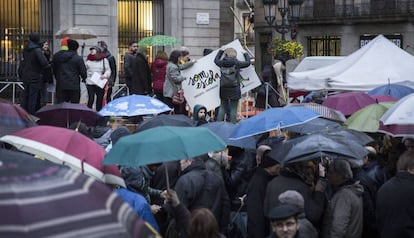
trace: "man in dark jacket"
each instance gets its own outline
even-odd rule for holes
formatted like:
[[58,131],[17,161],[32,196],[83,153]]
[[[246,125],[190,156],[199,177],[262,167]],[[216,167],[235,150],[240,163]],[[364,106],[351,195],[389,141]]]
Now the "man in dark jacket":
[[197,208],[207,208],[211,210],[215,216],[222,231],[224,231],[229,223],[230,211],[230,201],[223,182],[222,179],[213,172],[207,170],[203,161],[199,158],[192,159],[180,160],[180,165],[182,172],[175,185],[175,189],[181,202],[191,211]]
[[402,237],[414,237],[414,231],[413,227],[414,221],[414,172],[414,151],[405,151],[400,157],[397,164],[398,173],[383,185],[382,185],[377,194],[377,206],[376,204],[377,225],[381,238]]
[[85,65],[82,57],[77,54],[77,52],[79,45],[77,41],[70,39],[68,41],[68,50],[62,50],[56,53],[53,57],[52,65],[56,80],[57,80],[57,85],[59,85],[58,93],[58,103],[66,102],[75,103],[79,103],[81,91],[80,86],[81,79],[84,80],[87,78],[86,66]]
[[132,89],[130,93],[131,94],[148,95],[152,93],[152,83],[151,72],[148,61],[147,60],[146,50],[140,48],[137,52],[136,58],[132,63]]
[[106,102],[110,102],[112,99],[112,89],[114,85],[116,80],[117,72],[116,60],[115,58],[108,49],[108,47],[105,41],[98,41],[98,46],[102,47],[103,51],[103,52],[106,56],[107,60],[108,60],[111,71],[111,74],[108,80],[108,86],[107,93]]
[[136,41],[131,41],[133,42],[130,42],[128,46],[129,46],[128,50],[125,55],[124,58],[124,73],[126,86],[128,87],[129,93],[131,93],[132,89],[132,78],[133,72],[132,74],[134,62],[136,59],[136,54],[138,49],[138,45]]
[[23,54],[23,60],[20,65],[19,71],[19,75],[23,82],[24,90],[22,102],[22,107],[26,109],[29,114],[35,114],[36,110],[36,105],[38,100],[40,88],[42,80],[42,76],[47,70],[51,71],[51,67],[46,57],[43,53],[41,49],[40,42],[40,37],[39,33],[35,32],[30,34],[29,40],[25,46]]
[[271,158],[267,155],[271,149],[268,145],[262,145],[258,147],[256,154],[256,158],[260,163],[255,172],[249,183],[247,191],[247,199],[246,203],[247,207],[247,225],[248,237],[263,238],[269,235],[270,231],[270,227],[269,226],[270,222],[267,218],[267,214],[265,214],[263,206],[266,193],[266,189],[268,182],[278,175],[281,166],[279,162]]

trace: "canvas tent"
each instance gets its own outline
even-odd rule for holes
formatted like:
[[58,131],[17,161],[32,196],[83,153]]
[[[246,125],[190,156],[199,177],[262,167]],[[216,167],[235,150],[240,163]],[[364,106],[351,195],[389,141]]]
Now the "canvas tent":
[[379,35],[366,45],[343,59],[331,65],[313,70],[289,73],[287,77],[288,87],[294,90],[303,90],[307,91],[326,90],[349,91],[368,91],[376,87],[390,83],[396,83],[412,87],[414,88],[414,57],[394,44],[383,36]]

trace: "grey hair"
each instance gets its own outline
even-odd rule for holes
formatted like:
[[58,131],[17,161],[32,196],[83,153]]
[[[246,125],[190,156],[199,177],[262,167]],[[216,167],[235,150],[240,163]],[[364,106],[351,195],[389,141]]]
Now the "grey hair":
[[348,180],[353,178],[353,173],[349,162],[343,159],[334,159],[332,162],[334,171],[338,174],[344,179]]

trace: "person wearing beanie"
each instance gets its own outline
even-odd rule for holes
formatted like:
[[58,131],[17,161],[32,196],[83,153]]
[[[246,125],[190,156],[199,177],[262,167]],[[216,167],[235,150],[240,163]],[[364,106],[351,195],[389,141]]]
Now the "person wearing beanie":
[[45,55],[42,51],[40,44],[40,36],[38,32],[34,32],[29,35],[29,39],[24,48],[23,55],[23,59],[20,63],[18,74],[20,78],[23,82],[24,89],[21,106],[30,114],[34,115],[37,110],[40,109],[40,104],[36,105],[40,96],[40,87],[43,76],[48,70],[50,75],[51,66]]
[[115,58],[108,49],[107,43],[104,41],[98,41],[98,47],[99,45],[102,49],[102,52],[106,55],[106,59],[108,60],[111,71],[110,77],[109,77],[107,86],[108,86],[105,93],[106,95],[106,103],[110,102],[112,99],[112,89],[115,83],[117,74],[117,69],[116,60]]
[[304,206],[305,202],[303,196],[298,192],[294,190],[287,190],[287,191],[281,194],[280,194],[278,198],[281,204],[286,204],[294,206],[298,209],[299,212],[297,217],[298,219],[299,230],[301,234],[305,234],[310,238],[318,238],[318,231],[313,225],[305,216],[304,210]]
[[69,39],[68,38],[67,43],[68,50],[61,50],[54,55],[52,63],[53,70],[56,80],[57,103],[67,102],[74,103],[80,103],[81,90],[80,86],[81,80],[85,80],[87,76],[86,69],[84,62],[82,57],[78,55],[77,51],[79,47],[79,43],[75,40]]
[[[268,238],[297,238],[301,237],[299,230],[298,218],[299,210],[294,206],[286,204],[281,204],[274,207],[269,211],[269,218],[271,221],[272,233]],[[306,237],[308,237],[306,233]]]
[[129,130],[126,126],[121,126],[115,129],[112,129],[112,133],[110,135],[110,144],[104,149],[108,152],[111,150],[114,145],[115,144],[116,144],[119,139],[123,137],[131,134]]
[[109,63],[103,50],[101,47],[96,45],[90,48],[90,53],[87,57],[86,66],[87,71],[86,86],[88,94],[88,99],[87,106],[92,109],[95,102],[95,96],[96,98],[96,102],[95,107],[96,111],[100,111],[104,104],[104,98],[105,90],[96,84],[91,79],[95,72],[100,75],[100,80],[108,80],[111,75],[111,69]]
[[61,46],[60,50],[67,50],[69,49],[68,44],[68,40],[71,38],[67,36],[65,37],[61,40]]
[[247,202],[246,200],[248,218],[247,225],[248,237],[266,237],[270,232],[270,223],[267,217],[267,214],[264,213],[264,201],[268,182],[278,175],[281,166],[279,161],[277,161],[268,156],[272,149],[268,145],[259,146],[256,152],[256,160],[260,161],[258,166],[255,172],[248,185],[247,194]]

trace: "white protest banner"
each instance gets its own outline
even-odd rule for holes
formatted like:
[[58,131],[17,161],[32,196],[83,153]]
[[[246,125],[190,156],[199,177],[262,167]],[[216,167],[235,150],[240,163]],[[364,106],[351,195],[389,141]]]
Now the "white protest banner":
[[[219,85],[220,77],[220,68],[213,62],[219,50],[217,49],[208,55],[201,58],[191,67],[185,70],[181,70],[181,74],[187,79],[182,82],[182,86],[187,103],[188,103],[192,109],[197,104],[203,105],[209,110],[213,110],[220,105],[219,91],[220,83]],[[242,69],[240,73],[242,77],[241,86],[241,92],[244,93],[261,85],[260,80],[253,66],[251,64],[249,67]],[[240,40],[236,40],[222,47],[227,48],[233,48],[238,52],[237,59],[243,61],[245,60],[243,54],[245,51],[239,41]]]

